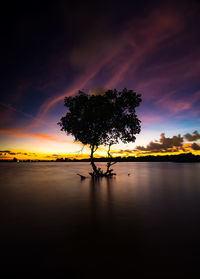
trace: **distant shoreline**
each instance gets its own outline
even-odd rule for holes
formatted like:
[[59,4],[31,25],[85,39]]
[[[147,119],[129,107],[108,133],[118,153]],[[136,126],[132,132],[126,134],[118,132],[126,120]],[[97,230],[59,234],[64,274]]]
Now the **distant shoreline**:
[[[112,161],[117,162],[181,162],[179,163],[189,162],[193,163],[196,162],[200,162],[200,155],[195,155],[191,153],[181,153],[183,154],[175,155],[167,155],[159,156],[161,155],[156,156],[150,155],[138,157],[131,156],[127,157],[114,157],[113,156]],[[16,158],[15,158],[11,160],[0,160],[0,162],[90,162],[90,158],[84,159],[75,159],[63,158],[59,158],[55,160],[20,160]],[[95,158],[96,163],[97,162],[107,162],[111,159],[105,158],[107,157],[103,157],[101,158]]]

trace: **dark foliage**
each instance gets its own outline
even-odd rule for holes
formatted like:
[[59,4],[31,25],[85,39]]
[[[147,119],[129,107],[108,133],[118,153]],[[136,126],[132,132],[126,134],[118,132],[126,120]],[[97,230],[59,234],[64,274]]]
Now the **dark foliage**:
[[68,110],[65,116],[61,118],[60,122],[58,123],[61,127],[61,130],[74,136],[75,141],[79,141],[90,146],[91,150],[91,163],[93,170],[92,176],[110,176],[114,174],[109,169],[112,164],[110,163],[105,174],[99,169],[97,169],[94,163],[93,154],[100,145],[108,145],[109,147],[108,155],[111,157],[109,152],[110,150],[110,145],[118,143],[120,139],[123,143],[134,142],[136,138],[135,135],[139,133],[141,129],[140,122],[135,112],[135,108],[138,107],[141,101],[141,95],[125,88],[123,91],[111,90],[106,91],[104,95],[89,95],[81,91],[74,97],[65,97],[64,103]]

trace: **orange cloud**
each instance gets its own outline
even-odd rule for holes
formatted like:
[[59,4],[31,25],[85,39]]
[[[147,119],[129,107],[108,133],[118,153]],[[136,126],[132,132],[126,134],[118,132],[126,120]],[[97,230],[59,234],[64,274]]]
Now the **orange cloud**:
[[73,143],[73,141],[67,140],[63,140],[59,138],[49,135],[43,134],[36,134],[26,133],[22,131],[14,129],[1,129],[0,132],[0,134],[9,134],[15,137],[15,136],[20,137],[36,138],[39,139],[44,140],[48,140],[57,142],[68,143]]

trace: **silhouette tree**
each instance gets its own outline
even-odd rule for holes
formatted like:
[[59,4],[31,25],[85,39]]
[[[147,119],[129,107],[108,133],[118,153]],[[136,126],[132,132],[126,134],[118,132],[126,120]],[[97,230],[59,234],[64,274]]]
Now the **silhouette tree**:
[[[90,175],[95,177],[104,176],[108,177],[109,176],[115,175],[110,167],[114,164],[110,151],[111,145],[118,143],[120,139],[123,143],[134,142],[136,138],[135,135],[139,133],[141,129],[140,122],[135,112],[135,108],[138,107],[141,101],[141,95],[125,88],[121,91],[113,90],[108,90],[102,95],[89,95],[81,91],[79,91],[77,95],[73,97],[66,97],[64,100],[64,104],[68,109],[66,115],[60,119],[59,125],[61,126],[61,130],[74,136],[75,141],[79,141],[85,145],[89,145],[91,151],[90,160],[93,171]],[[104,173],[101,168],[97,168],[94,161],[94,154],[100,145],[108,145],[108,156],[110,159],[107,164],[107,169]]]

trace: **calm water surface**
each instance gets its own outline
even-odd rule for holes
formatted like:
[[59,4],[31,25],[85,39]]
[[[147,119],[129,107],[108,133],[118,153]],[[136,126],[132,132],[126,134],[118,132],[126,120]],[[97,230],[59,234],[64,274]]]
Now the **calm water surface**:
[[[141,273],[145,271],[148,266],[155,267],[159,265],[169,269],[172,265],[183,267],[200,262],[200,170],[200,163],[132,163],[119,163],[113,166],[118,175],[111,179],[104,178],[94,181],[89,177],[81,182],[77,173],[87,175],[90,168],[89,163],[0,163],[0,183],[1,253],[3,257],[1,263],[8,273],[12,271],[17,274],[44,274],[56,274],[56,278],[85,278],[90,273],[99,274],[108,269],[112,273],[130,273],[142,265]],[[105,166],[103,162],[98,166]]]

